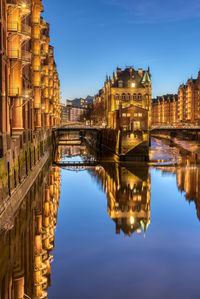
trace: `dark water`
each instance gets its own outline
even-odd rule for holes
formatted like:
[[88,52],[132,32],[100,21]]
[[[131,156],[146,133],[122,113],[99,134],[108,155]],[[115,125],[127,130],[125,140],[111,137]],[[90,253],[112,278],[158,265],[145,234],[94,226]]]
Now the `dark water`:
[[[48,291],[48,298],[68,298],[73,299],[110,298],[199,298],[200,294],[199,275],[200,245],[200,168],[195,164],[194,157],[186,154],[181,154],[178,149],[170,147],[157,140],[153,140],[151,154],[152,160],[160,160],[159,164],[149,167],[143,167],[130,164],[120,164],[102,161],[100,165],[85,168],[79,167],[64,166],[60,168],[54,167],[40,178],[39,185],[27,201],[24,211],[27,220],[27,210],[31,213],[29,224],[19,232],[21,226],[15,227],[16,223],[10,228],[7,241],[2,233],[2,250],[6,251],[5,246],[10,252],[16,267],[10,266],[9,275],[2,270],[1,298],[7,298],[8,284],[11,292],[14,279],[13,269],[17,268],[15,255],[10,247],[13,243],[17,249],[16,241],[11,242],[11,236],[18,236],[21,241],[22,235],[32,241],[27,243],[23,259],[18,258],[17,262],[23,260],[23,268],[27,269],[20,275],[24,277],[25,291],[31,298],[42,298],[41,289]],[[35,223],[37,215],[42,215],[42,226],[46,233],[52,228],[54,250],[47,250],[46,262],[48,271],[43,276],[48,278],[46,284],[39,288],[36,282],[39,276],[35,275],[31,265],[27,266],[27,260],[32,261],[32,255],[31,246],[35,248],[36,240],[35,236],[41,232],[31,228],[39,226]],[[88,156],[87,150],[83,147],[74,146],[70,147],[60,147],[59,156],[61,161],[84,161]],[[48,191],[50,194],[50,208],[45,204]],[[44,220],[48,218],[53,221],[51,226]],[[60,188],[59,210],[58,205],[59,187]],[[21,211],[18,219],[22,219]],[[42,247],[45,249],[44,240]],[[178,161],[177,165],[172,164]]]

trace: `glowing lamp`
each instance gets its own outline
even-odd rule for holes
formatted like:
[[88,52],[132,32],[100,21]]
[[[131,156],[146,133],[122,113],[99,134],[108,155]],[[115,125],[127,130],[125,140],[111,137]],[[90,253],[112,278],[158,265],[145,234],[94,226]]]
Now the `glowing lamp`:
[[132,83],[131,86],[133,89],[135,87],[135,83]]

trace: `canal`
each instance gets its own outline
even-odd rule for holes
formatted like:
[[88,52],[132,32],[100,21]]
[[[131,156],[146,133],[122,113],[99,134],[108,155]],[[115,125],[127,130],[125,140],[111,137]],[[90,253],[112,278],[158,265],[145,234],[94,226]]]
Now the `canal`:
[[[19,298],[23,294],[24,298],[53,298],[87,299],[94,298],[98,299],[125,298],[199,298],[200,286],[199,287],[200,231],[200,169],[196,161],[196,157],[157,139],[152,139],[151,155],[151,163],[147,166],[135,165],[131,163],[117,163],[108,158],[103,158],[97,165],[93,165],[96,156],[84,144],[68,145],[59,146],[56,157],[60,167],[47,163],[31,189],[22,205],[13,217],[8,217],[6,221],[1,220],[0,248],[1,252],[0,261],[1,298]],[[72,162],[84,162],[91,161],[91,166],[84,166],[84,163],[71,166]]]

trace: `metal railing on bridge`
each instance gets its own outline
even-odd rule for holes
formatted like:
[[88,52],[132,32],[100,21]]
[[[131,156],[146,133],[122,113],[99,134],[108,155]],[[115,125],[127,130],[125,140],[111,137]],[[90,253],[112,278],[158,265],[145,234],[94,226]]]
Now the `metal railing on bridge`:
[[97,161],[92,161],[89,160],[85,161],[63,161],[57,162],[59,161],[54,161],[54,163],[56,166],[65,167],[70,167],[68,166],[73,167],[94,167],[99,165],[99,162]]
[[198,125],[185,125],[181,124],[179,125],[161,125],[153,126],[152,125],[151,130],[200,130],[200,126]]

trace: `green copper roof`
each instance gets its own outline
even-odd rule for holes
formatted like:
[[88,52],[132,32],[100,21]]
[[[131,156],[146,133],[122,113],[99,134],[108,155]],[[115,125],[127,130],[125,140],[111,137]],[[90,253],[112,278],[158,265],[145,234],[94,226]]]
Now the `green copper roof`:
[[142,80],[142,83],[150,83],[151,81],[149,74],[146,70]]
[[150,221],[149,221],[146,223],[145,224],[143,220],[141,220],[140,223],[143,229],[144,233],[145,233],[148,228],[149,224],[150,226]]

